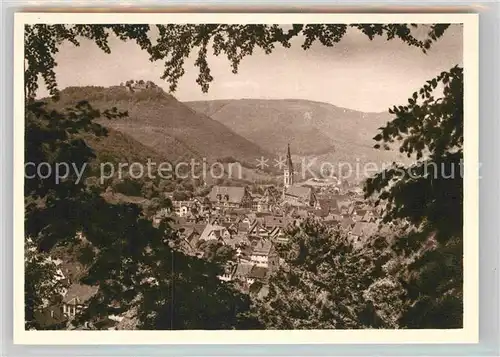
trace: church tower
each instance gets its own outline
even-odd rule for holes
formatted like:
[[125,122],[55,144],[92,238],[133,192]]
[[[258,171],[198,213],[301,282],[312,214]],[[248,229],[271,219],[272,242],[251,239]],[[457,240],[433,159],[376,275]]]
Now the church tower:
[[287,156],[286,161],[286,165],[284,169],[284,190],[285,190],[294,183],[294,172],[293,165],[291,157],[290,149],[290,145],[288,144]]

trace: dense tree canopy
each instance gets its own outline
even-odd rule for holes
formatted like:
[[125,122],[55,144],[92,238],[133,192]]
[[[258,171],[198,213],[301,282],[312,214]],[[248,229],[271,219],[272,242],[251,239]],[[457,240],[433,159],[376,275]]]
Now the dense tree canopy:
[[[25,230],[40,252],[49,252],[54,247],[81,243],[78,237],[80,232],[93,249],[85,261],[87,274],[82,282],[100,287],[84,317],[89,321],[97,321],[110,314],[136,309],[139,317],[138,327],[146,328],[235,328],[252,320],[241,315],[250,307],[248,297],[237,292],[230,284],[224,284],[216,278],[221,272],[220,266],[175,252],[167,242],[176,240],[176,232],[169,227],[167,221],[155,229],[141,206],[134,204],[110,204],[102,196],[102,190],[88,187],[84,181],[70,175],[57,185],[54,174],[45,179],[27,179],[25,186]],[[102,115],[123,115],[119,113],[95,111],[89,104],[83,103],[62,113],[48,110],[41,103],[35,102],[27,105],[26,130],[26,161],[36,163],[48,162],[54,169],[58,162],[71,162],[82,166],[94,157],[92,151],[77,134],[94,130],[94,135],[106,135],[106,130],[91,121]],[[47,255],[41,253],[40,257],[30,251],[35,256],[26,262],[26,308],[27,326],[35,325],[33,319],[34,311],[43,306],[40,301],[51,300],[57,293],[56,289],[42,288],[44,279],[51,281],[48,266],[37,262]],[[193,286],[198,286],[197,298],[205,302],[207,308],[202,319],[199,311],[192,306],[183,305],[200,301],[187,296],[188,292],[193,292]],[[163,301],[158,293],[172,292],[175,287],[175,295],[167,295]]]
[[25,247],[25,312],[26,328],[31,329],[31,328],[40,329],[41,327],[35,316],[36,312],[39,311],[40,306],[47,306],[52,303],[58,293],[62,292],[62,286],[57,278],[58,278],[57,268],[54,262],[50,260],[48,254],[40,254],[30,238],[26,240]]
[[268,328],[280,329],[344,329],[367,328],[394,328],[399,326],[397,321],[403,302],[403,288],[383,271],[383,267],[391,258],[388,248],[389,244],[386,238],[380,236],[373,239],[379,245],[370,245],[363,250],[356,249],[345,233],[337,229],[329,229],[314,221],[309,220],[288,232],[289,241],[278,250],[284,264],[270,280],[269,293],[257,309],[257,314]]
[[414,328],[447,327],[462,327],[463,297],[463,138],[463,69],[455,66],[450,71],[441,73],[429,81],[418,91],[414,93],[405,106],[395,106],[388,111],[396,116],[375,137],[385,148],[397,144],[401,152],[415,158],[416,163],[408,167],[397,164],[367,180],[365,190],[367,196],[373,195],[386,203],[384,221],[405,219],[418,228],[419,232],[400,237],[400,253],[409,256],[418,253],[402,278],[408,291],[412,305],[403,318],[402,325]]

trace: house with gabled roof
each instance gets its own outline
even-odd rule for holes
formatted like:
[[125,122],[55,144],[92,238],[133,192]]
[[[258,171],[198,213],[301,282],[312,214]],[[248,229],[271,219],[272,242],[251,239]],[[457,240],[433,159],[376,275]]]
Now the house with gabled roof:
[[355,223],[353,219],[349,217],[344,217],[340,222],[340,226],[344,229],[348,231],[350,231],[354,225]]
[[314,216],[318,217],[319,218],[326,218],[329,214],[329,210],[327,209],[315,209],[313,212]]
[[34,312],[34,317],[36,321],[38,326],[42,329],[46,329],[55,330],[63,329],[67,325],[68,318],[63,312],[61,306],[57,305],[53,305]]
[[288,204],[292,206],[316,206],[316,199],[313,188],[308,186],[302,186],[297,184],[293,184],[284,190],[284,200],[283,198],[284,203]]
[[373,210],[369,209],[367,209],[362,216],[362,217],[361,221],[366,222],[375,222],[376,220],[376,218],[374,214]]
[[267,237],[269,233],[267,229],[261,224],[259,220],[255,220],[250,226],[248,230],[248,236],[255,237]]
[[212,189],[208,197],[211,203],[219,207],[236,208],[252,208],[252,198],[247,188],[246,187],[230,186],[221,186],[215,185]]
[[378,230],[378,226],[376,223],[364,222],[357,222],[354,226],[349,234],[351,241],[356,248],[361,248],[365,244],[366,240],[373,236]]
[[237,268],[237,264],[235,264],[231,262],[230,262],[224,266],[224,269],[222,274],[217,277],[222,281],[231,281],[233,278],[236,272]]
[[290,239],[286,236],[284,228],[276,226],[270,231],[269,236],[270,240],[277,243],[287,243],[289,240]]
[[236,254],[238,258],[241,254],[243,250],[244,246],[249,246],[251,243],[246,236],[242,235],[234,235],[223,240],[223,244],[227,245],[231,247],[236,250]]
[[350,206],[352,206],[352,200],[349,196],[345,195],[332,195],[329,199],[333,200],[336,202],[337,206],[337,210],[341,213],[347,213],[349,209]]
[[183,228],[179,231],[180,239],[179,246],[181,251],[188,255],[195,255],[196,251],[196,245],[198,241],[201,234],[195,225],[191,225]]
[[228,229],[222,225],[212,224],[208,223],[205,227],[205,228],[201,234],[199,240],[201,241],[222,240],[227,239],[231,237],[231,235]]
[[356,210],[354,206],[355,205],[350,205],[347,210],[347,214],[352,217],[356,215]]
[[247,282],[248,276],[253,267],[253,264],[249,263],[239,263],[233,276],[233,278],[243,282]]
[[64,315],[70,318],[74,317],[85,308],[89,300],[96,294],[98,290],[98,286],[93,286],[76,283],[73,283],[68,289],[62,300],[62,310]]
[[338,210],[337,201],[335,198],[327,197],[321,196],[323,197],[318,198],[315,207],[316,209],[325,210],[328,212],[330,212],[334,210]]
[[271,270],[277,269],[279,260],[277,253],[273,244],[270,240],[266,239],[263,239],[256,241],[253,247],[250,259],[255,265],[267,268]]
[[244,234],[244,235],[248,234],[250,226],[250,224],[241,222],[237,225],[237,234]]
[[268,215],[270,216],[265,216],[263,222],[264,227],[269,228],[279,227],[284,228],[290,224],[291,220],[287,217],[286,216]]

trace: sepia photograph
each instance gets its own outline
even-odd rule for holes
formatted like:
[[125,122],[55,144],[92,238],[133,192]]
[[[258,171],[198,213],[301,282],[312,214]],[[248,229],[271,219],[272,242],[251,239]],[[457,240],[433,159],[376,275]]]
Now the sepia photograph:
[[161,331],[165,343],[202,341],[232,342],[263,343],[326,342],[400,341],[477,340],[477,179],[477,20],[475,15],[429,14],[335,14],[98,14],[16,13],[15,102],[15,209],[15,315],[21,335],[46,343],[66,343],[92,330],[94,341],[109,343],[121,332],[135,343],[152,343],[147,337],[135,338],[134,333]]

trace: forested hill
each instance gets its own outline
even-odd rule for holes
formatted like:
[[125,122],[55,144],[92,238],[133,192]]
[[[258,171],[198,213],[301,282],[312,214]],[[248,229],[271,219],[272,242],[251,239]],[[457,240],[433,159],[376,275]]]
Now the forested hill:
[[306,100],[292,99],[275,100],[253,99],[233,100],[193,101],[184,103],[193,109],[207,115],[223,124],[242,136],[270,152],[285,152],[287,143],[291,144],[293,153],[304,156],[313,155],[351,162],[355,162],[359,157],[363,161],[385,162],[402,159],[399,151],[383,151],[372,148],[375,143],[373,139],[378,129],[392,119],[389,113],[367,113],[335,106],[331,104]]
[[197,112],[180,102],[152,83],[150,85],[138,88],[124,85],[108,87],[69,87],[61,91],[60,99],[56,106],[61,107],[71,106],[83,100],[88,101],[94,108],[103,110],[114,107],[121,111],[128,111],[128,116],[124,118],[100,121],[103,125],[128,135],[172,161],[195,158],[205,158],[211,161],[230,156],[242,162],[254,162],[257,157],[269,155],[268,153],[257,145],[242,137],[219,122],[201,113]]

